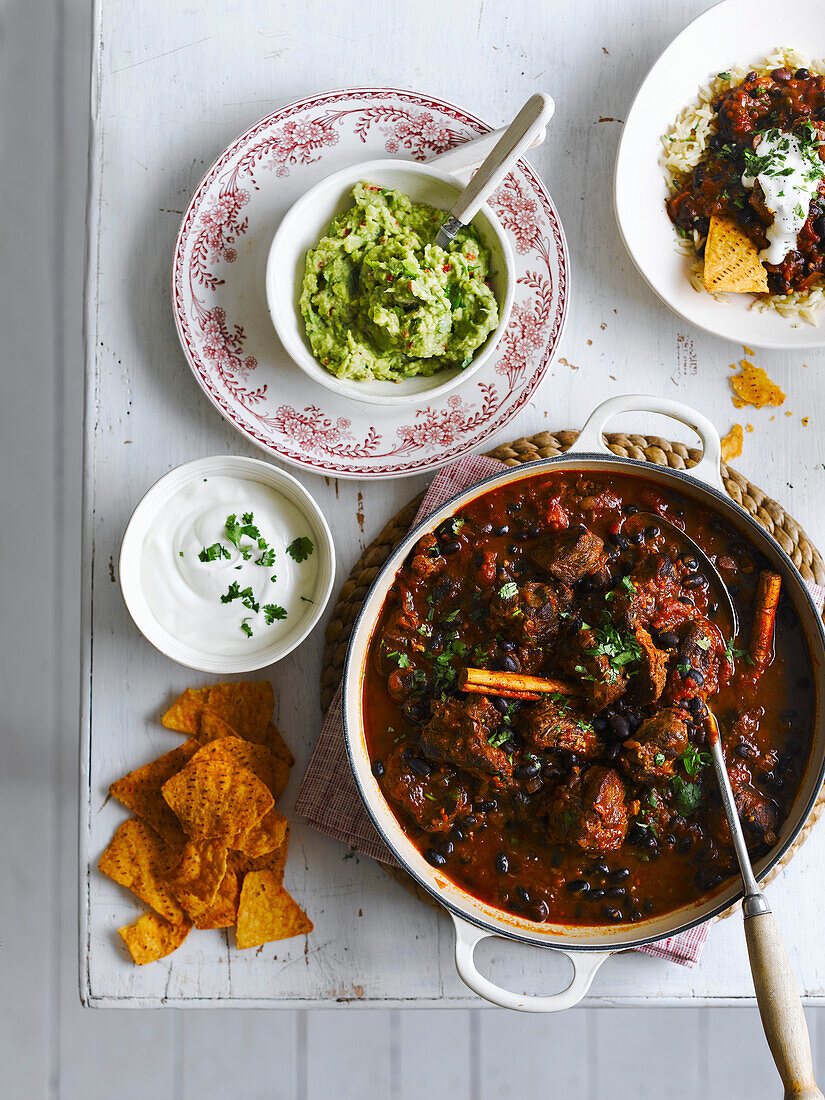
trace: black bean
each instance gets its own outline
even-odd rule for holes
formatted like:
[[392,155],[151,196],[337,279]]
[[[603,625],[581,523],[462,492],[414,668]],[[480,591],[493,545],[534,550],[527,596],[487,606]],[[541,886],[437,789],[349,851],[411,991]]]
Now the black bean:
[[701,864],[705,864],[715,862],[718,857],[718,853],[716,849],[709,845],[704,845],[695,852],[694,857],[697,862]]
[[447,857],[454,853],[454,845],[452,841],[447,839],[442,842],[440,847],[443,854]]
[[652,900],[648,898],[643,901],[642,907],[644,911],[648,913],[652,911],[654,906]]
[[686,678],[691,680],[699,686],[703,686],[705,678],[701,671],[692,667],[686,674]]
[[751,748],[746,742],[741,742],[734,747],[734,753],[745,760],[751,756]]
[[687,575],[682,582],[682,586],[686,589],[690,590],[705,586],[707,582],[705,576],[699,572],[694,572]]
[[530,524],[525,529],[525,534],[527,538],[532,538],[534,539],[540,537],[542,533],[541,528],[534,524]]
[[517,766],[513,770],[513,774],[516,780],[526,780],[534,778],[540,774],[541,766],[537,760]]
[[461,825],[470,829],[476,825],[478,820],[476,816],[472,814],[467,814],[461,821]]
[[637,922],[643,919],[643,913],[638,909],[634,909],[631,914],[630,921]]
[[498,807],[497,800],[487,800],[476,804],[475,808],[481,812],[486,813],[491,813],[496,811]]
[[623,507],[623,511],[626,515],[631,516],[637,514],[639,510],[638,506],[634,504],[628,504]]
[[619,532],[611,534],[610,538],[613,543],[619,550],[624,551],[629,549],[630,544],[625,536]]
[[425,850],[424,856],[428,863],[435,867],[442,867],[446,865],[447,859],[441,852],[433,848]]
[[700,565],[697,560],[693,555],[688,552],[683,552],[679,557],[679,559],[686,568],[691,571],[696,571]]
[[585,879],[575,879],[567,882],[566,887],[569,892],[574,893],[586,893],[590,891],[590,883]]
[[711,617],[715,617],[718,612],[719,608],[719,604],[716,602],[712,602],[708,607],[708,615]]
[[693,668],[687,663],[682,663],[676,667],[678,667],[682,679],[686,679]]
[[787,83],[791,78],[791,71],[784,66],[771,71],[770,75],[773,80],[778,83]]
[[644,537],[647,539],[653,539],[659,536],[661,532],[660,528],[655,525],[650,525],[645,528],[644,533]]
[[682,854],[686,854],[692,846],[692,838],[688,833],[677,840],[676,849],[677,853]]
[[473,568],[479,569],[483,566],[485,559],[485,554],[481,551],[476,551],[473,555],[471,560]]
[[602,911],[605,917],[614,922],[618,922],[622,920],[622,914],[620,910],[609,906],[604,906]]
[[502,875],[506,875],[509,870],[509,861],[507,855],[503,852],[496,855],[495,863],[496,871]]
[[493,532],[495,536],[503,536],[508,534],[510,529],[508,524],[507,524],[496,527]]
[[616,741],[609,746],[605,751],[605,756],[611,760],[615,760],[620,754],[622,750],[622,742]]
[[694,878],[695,883],[700,890],[707,890],[717,885],[723,881],[723,874],[713,871],[708,871],[703,869],[697,872]]
[[641,532],[637,532],[630,535],[629,538],[630,543],[634,545],[638,545],[642,544],[644,540],[644,536]]
[[480,525],[478,529],[478,533],[483,536],[491,533],[493,529],[491,523],[485,523]]
[[604,733],[609,727],[608,719],[598,716],[592,719],[592,724],[595,731],[599,733]]
[[671,833],[667,833],[664,838],[664,843],[669,847],[675,847],[677,839],[675,835]]
[[492,705],[499,713],[504,714],[508,713],[510,704],[508,700],[500,696],[493,696],[489,698]]
[[516,672],[520,672],[520,661],[512,654],[504,654],[499,662],[501,665],[503,671]]
[[605,896],[618,899],[627,897],[627,891],[625,887],[621,886],[610,886],[605,892]]
[[550,910],[546,902],[542,898],[532,902],[530,906],[530,914],[533,920],[540,922],[547,920]]
[[795,71],[794,78],[798,80],[806,80],[810,78],[811,74],[807,68],[801,67]]
[[737,596],[739,593],[739,586],[735,584],[728,585],[728,590],[731,596]]
[[516,886],[516,893],[522,902],[528,905],[531,899],[529,894],[527,890],[522,886]]
[[625,881],[629,877],[630,873],[629,868],[623,867],[614,870],[609,873],[608,879],[611,884],[617,885]]
[[385,766],[383,762],[379,760],[377,760],[372,763],[371,770],[374,777],[379,778],[385,774]]
[[695,717],[698,717],[703,714],[703,705],[702,701],[697,695],[687,700],[686,705],[687,710]]
[[513,514],[521,510],[522,504],[520,501],[514,501],[506,504],[506,510],[508,514]]
[[466,839],[466,835],[462,829],[458,826],[453,826],[450,832],[450,836],[456,841],[461,842]]
[[657,643],[660,648],[667,649],[673,649],[677,647],[679,642],[679,637],[674,633],[669,631],[665,631],[658,634],[657,639]]
[[590,889],[588,896],[591,900],[601,900],[605,895],[605,891],[601,888]]
[[429,763],[430,762],[419,757],[409,760],[409,767],[414,773],[422,777],[430,775],[433,766]]
[[630,734],[629,724],[626,717],[620,714],[614,714],[609,719],[610,729],[614,738],[622,741],[628,738]]

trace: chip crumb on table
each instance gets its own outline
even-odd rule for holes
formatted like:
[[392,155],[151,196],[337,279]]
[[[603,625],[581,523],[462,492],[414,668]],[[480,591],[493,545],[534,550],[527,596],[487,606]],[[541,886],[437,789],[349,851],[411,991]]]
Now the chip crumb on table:
[[118,930],[137,966],[168,956],[182,943],[193,926],[201,930],[236,926],[236,944],[239,949],[311,932],[313,923],[282,885],[290,834],[287,820],[274,806],[285,787],[295,758],[272,720],[274,694],[270,684],[244,681],[185,691],[162,716],[164,726],[190,736],[184,744],[111,784],[110,793],[137,816],[122,823],[99,860],[99,869],[145,902],[151,911]]
[[[744,359],[740,363],[740,372],[729,379],[734,395],[732,399],[735,407],[740,408],[749,405],[758,408],[769,406],[781,407],[787,396],[777,384],[772,381],[763,368],[759,368],[749,361]],[[735,365],[731,365],[731,369],[735,369]]]

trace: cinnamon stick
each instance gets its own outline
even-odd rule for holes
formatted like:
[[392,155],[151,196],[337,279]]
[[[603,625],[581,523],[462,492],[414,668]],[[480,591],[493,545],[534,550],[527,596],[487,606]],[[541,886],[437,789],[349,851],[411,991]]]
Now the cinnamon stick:
[[538,701],[542,696],[536,692],[519,691],[507,688],[492,688],[474,684],[468,683],[461,690],[468,693],[475,694],[484,694],[495,695],[502,698],[525,701]]
[[529,695],[536,697],[543,694],[578,695],[580,691],[579,686],[563,680],[524,675],[518,673],[471,668],[459,671],[458,688],[463,691],[515,697]]
[[781,577],[770,570],[761,571],[756,594],[754,618],[750,638],[749,652],[755,666],[761,667],[772,655],[775,619],[781,588]]

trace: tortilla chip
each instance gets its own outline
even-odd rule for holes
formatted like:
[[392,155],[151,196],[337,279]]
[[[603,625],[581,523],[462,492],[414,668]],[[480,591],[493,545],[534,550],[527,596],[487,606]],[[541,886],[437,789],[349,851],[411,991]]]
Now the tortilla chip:
[[224,928],[233,926],[236,922],[240,895],[240,883],[237,875],[232,869],[227,869],[211,907],[201,915],[194,918],[195,927],[200,930]]
[[253,859],[265,855],[281,846],[286,835],[287,821],[277,810],[272,809],[255,825],[242,836],[237,837],[232,845],[233,849],[241,852]]
[[737,292],[768,293],[767,272],[760,260],[758,248],[734,221],[713,216],[710,221],[704,256],[704,280],[706,288],[712,292]]
[[233,735],[223,737],[209,742],[200,749],[192,759],[194,763],[205,761],[214,761],[237,765],[246,768],[258,777],[268,790],[273,791],[276,779],[275,764],[283,764],[274,758],[269,748],[264,745],[252,743]]
[[214,904],[218,891],[226,872],[227,850],[221,840],[189,841],[184,848],[179,861],[166,875],[165,880],[169,890],[186,913],[195,921],[209,911]]
[[738,424],[734,424],[730,430],[721,440],[722,456],[722,460],[726,463],[742,454],[743,446],[744,433],[742,425]]
[[162,724],[168,728],[197,737],[199,733],[201,713],[206,702],[210,688],[186,689],[183,693],[162,717]]
[[195,739],[189,739],[183,744],[111,784],[108,792],[169,842],[178,844],[186,840],[178,821],[164,800],[161,791],[163,784],[184,767],[201,746]]
[[248,769],[233,762],[215,759],[190,762],[184,769],[169,779],[162,788],[163,797],[176,815],[185,833],[193,839],[202,840],[213,838],[222,839],[228,847],[236,847],[235,839],[246,835],[274,805],[274,798],[258,777]]
[[313,924],[293,899],[279,883],[274,873],[263,870],[249,872],[244,878],[239,906],[236,933],[236,944],[239,950],[276,940],[287,939],[313,930]]
[[180,848],[169,844],[158,834],[142,822],[131,818],[119,827],[99,861],[99,869],[116,882],[130,889],[157,913],[172,924],[179,924],[186,919],[183,910],[164,880],[167,872],[179,860]]
[[192,926],[188,920],[174,925],[151,912],[140,917],[136,923],[119,929],[119,933],[125,942],[135,963],[140,966],[150,963],[168,955],[178,948],[186,938]]
[[267,731],[265,741],[275,757],[283,761],[290,769],[295,763],[295,758],[289,747],[284,740],[278,728],[275,724],[270,722]]
[[734,406],[738,408],[749,405],[759,408],[766,406],[780,407],[784,402],[787,396],[768,376],[764,369],[756,367],[745,359],[740,362],[741,373],[730,378],[730,383],[735,395],[733,399]]
[[224,720],[205,708],[201,716],[199,739],[203,745],[227,737],[239,737],[238,733]]
[[259,743],[263,742],[274,708],[274,690],[268,681],[258,682],[243,681],[221,683],[210,687],[207,705],[209,712],[222,719],[243,739]]
[[242,852],[230,850],[228,854],[227,867],[236,873],[241,880],[249,871],[267,870],[275,874],[279,883],[283,882],[288,850],[290,830],[287,823],[283,841],[278,847],[261,856],[252,858]]

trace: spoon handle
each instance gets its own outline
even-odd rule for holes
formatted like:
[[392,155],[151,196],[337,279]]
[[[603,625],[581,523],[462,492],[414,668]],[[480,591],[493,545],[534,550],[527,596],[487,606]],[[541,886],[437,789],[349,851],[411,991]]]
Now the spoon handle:
[[521,155],[537,138],[553,114],[555,107],[553,99],[548,94],[538,93],[528,100],[460,195],[449,212],[462,225],[469,223],[478,212],[482,204],[508,173]]
[[769,910],[748,915],[746,907],[752,896],[745,898],[745,933],[756,995],[765,1034],[774,1060],[785,1088],[785,1100],[823,1100],[823,1095],[815,1083],[809,1035],[801,1000],[776,920]]

